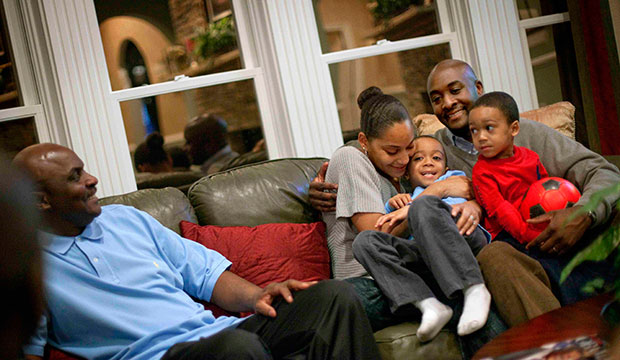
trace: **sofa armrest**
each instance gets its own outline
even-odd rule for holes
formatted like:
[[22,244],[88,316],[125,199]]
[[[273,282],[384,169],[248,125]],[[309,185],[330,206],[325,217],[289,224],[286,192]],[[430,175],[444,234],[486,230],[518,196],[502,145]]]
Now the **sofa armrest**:
[[[571,139],[575,139],[575,119],[574,121],[575,107],[569,102],[563,101],[537,109],[527,111],[520,114],[521,117],[542,123],[558,131]],[[420,114],[414,118],[413,122],[417,128],[420,135],[432,135],[438,130],[445,127],[434,114]]]

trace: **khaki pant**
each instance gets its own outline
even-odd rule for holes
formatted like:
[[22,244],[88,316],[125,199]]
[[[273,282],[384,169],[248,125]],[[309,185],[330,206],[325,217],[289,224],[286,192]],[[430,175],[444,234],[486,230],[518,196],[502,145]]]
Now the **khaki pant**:
[[510,328],[542,314],[560,307],[560,303],[552,292],[549,279],[540,263],[534,259],[522,253],[507,243],[499,241],[495,241],[482,249],[477,257],[486,285],[490,292],[500,315]]

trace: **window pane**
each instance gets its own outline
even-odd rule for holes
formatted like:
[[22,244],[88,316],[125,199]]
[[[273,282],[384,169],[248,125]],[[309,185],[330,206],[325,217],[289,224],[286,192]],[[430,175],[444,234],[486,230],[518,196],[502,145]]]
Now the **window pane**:
[[561,83],[555,46],[552,25],[528,30],[527,35],[528,43],[539,105],[541,107],[547,105],[563,100]]
[[121,109],[125,128],[130,148],[134,151],[139,144],[144,141],[148,134],[157,131],[165,138],[165,148],[181,148],[185,145],[184,132],[185,127],[192,118],[206,113],[213,114],[223,120],[227,128],[222,136],[216,135],[221,129],[205,136],[206,150],[196,156],[194,169],[199,170],[200,166],[213,154],[222,149],[228,143],[232,151],[242,155],[247,161],[268,159],[264,147],[252,152],[254,148],[263,137],[261,121],[256,98],[253,80],[237,82],[162,95],[135,100],[121,102]]
[[372,1],[350,0],[313,0],[323,53],[366,46],[374,44],[379,40],[386,39],[394,41],[439,33],[439,22],[434,0],[380,0]]
[[35,126],[35,122],[33,117],[0,122],[0,150],[9,156],[9,158],[12,158],[21,150],[28,146],[38,143],[38,139]]
[[113,91],[121,89],[173,80],[176,75],[182,74],[194,76],[239,69],[243,68],[238,47],[236,27],[234,23],[229,0],[94,0],[106,59]]
[[421,113],[433,113],[426,91],[427,77],[433,67],[440,61],[451,57],[448,43],[439,45],[339,63],[330,65],[330,70],[345,142],[349,136],[356,137],[360,126],[360,112],[356,100],[360,92],[370,86],[378,86],[384,93],[392,95],[401,100],[408,109],[412,118]]
[[559,13],[568,12],[567,4],[566,0],[517,0],[517,4],[519,12],[520,19],[522,20],[532,18]]
[[14,60],[12,56],[9,38],[4,15],[4,13],[1,9],[2,13],[0,17],[0,101],[0,109],[16,107],[23,105],[17,81],[16,71],[14,65]]

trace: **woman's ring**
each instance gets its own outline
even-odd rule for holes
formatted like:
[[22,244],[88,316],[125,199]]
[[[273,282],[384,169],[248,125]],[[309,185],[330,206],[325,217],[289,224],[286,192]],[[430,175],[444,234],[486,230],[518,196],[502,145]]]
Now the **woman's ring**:
[[469,218],[470,220],[475,222],[475,217],[472,215],[471,214]]

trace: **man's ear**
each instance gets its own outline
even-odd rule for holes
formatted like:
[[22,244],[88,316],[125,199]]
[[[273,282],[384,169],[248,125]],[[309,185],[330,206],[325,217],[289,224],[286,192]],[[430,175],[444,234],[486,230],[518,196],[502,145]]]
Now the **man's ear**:
[[510,126],[511,135],[514,137],[515,136],[519,133],[520,129],[520,125],[518,120],[516,120],[512,122]]
[[476,80],[475,87],[476,85],[476,89],[478,96],[480,96],[484,94],[484,90],[482,82],[480,80]]
[[37,202],[37,208],[42,211],[47,211],[51,209],[51,205],[48,200],[47,195],[44,191],[35,191],[33,193]]

